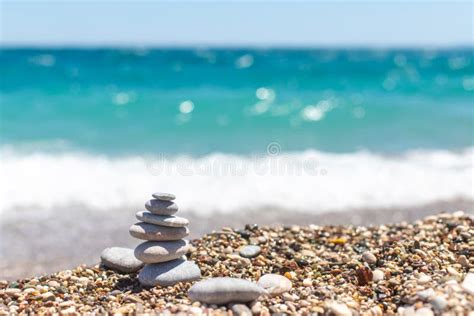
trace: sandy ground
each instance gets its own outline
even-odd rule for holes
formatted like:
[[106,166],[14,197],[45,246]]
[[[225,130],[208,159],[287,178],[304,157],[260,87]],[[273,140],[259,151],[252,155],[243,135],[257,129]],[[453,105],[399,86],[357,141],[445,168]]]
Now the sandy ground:
[[[31,211],[14,210],[14,216],[3,216],[0,223],[0,278],[9,280],[43,274],[74,267],[81,263],[92,264],[99,262],[100,253],[104,248],[112,246],[124,246],[133,247],[140,242],[128,235],[128,227],[136,221],[134,207],[110,210],[109,212],[96,212],[76,206],[56,210],[53,215],[40,215]],[[309,214],[271,209],[249,210],[228,214],[215,214],[211,216],[203,216],[192,212],[180,211],[179,215],[190,219],[190,238],[196,238],[225,226],[237,228],[243,228],[245,224],[254,223],[261,225],[289,225],[293,224],[304,225],[314,224],[319,225],[343,224],[364,225],[390,223],[404,221],[412,221],[443,211],[451,212],[461,210],[474,215],[474,201],[454,200],[407,208],[379,209],[364,209],[314,214]]]

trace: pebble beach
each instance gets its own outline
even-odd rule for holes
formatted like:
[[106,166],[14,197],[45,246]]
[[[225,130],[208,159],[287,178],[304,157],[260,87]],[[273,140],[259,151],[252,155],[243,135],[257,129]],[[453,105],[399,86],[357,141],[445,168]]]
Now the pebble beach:
[[308,314],[313,313],[329,315],[442,315],[472,315],[474,305],[474,218],[461,212],[427,216],[422,220],[387,225],[367,226],[318,226],[260,227],[252,223],[239,229],[223,228],[191,241],[192,248],[187,257],[200,267],[203,280],[219,277],[232,277],[262,284],[261,276],[268,275],[285,278],[284,286],[275,291],[270,289],[252,302],[220,305],[203,303],[191,300],[187,291],[196,281],[167,286],[144,287],[139,283],[137,273],[119,273],[99,265],[81,266],[48,275],[11,281],[0,281],[0,314],[5,315],[13,313],[24,314],[125,313],[165,313],[231,315]]

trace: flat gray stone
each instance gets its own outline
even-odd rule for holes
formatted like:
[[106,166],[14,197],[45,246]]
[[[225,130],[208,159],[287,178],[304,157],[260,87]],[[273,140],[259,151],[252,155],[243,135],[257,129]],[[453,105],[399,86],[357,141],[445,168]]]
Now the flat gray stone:
[[247,245],[242,247],[241,247],[239,251],[240,256],[247,258],[251,258],[255,257],[259,255],[261,251],[261,247],[254,245]]
[[175,199],[177,197],[174,194],[161,192],[157,192],[152,194],[152,196],[156,199],[164,201],[170,201]]
[[182,227],[186,226],[190,223],[186,218],[169,215],[156,215],[148,211],[141,211],[136,213],[136,218],[140,221],[148,223],[162,226],[175,227]]
[[180,282],[189,282],[201,279],[201,272],[198,266],[192,261],[183,260],[182,258],[166,262],[160,263],[147,264],[141,271],[138,277],[140,283],[144,286],[154,286],[158,285],[163,286],[170,286]]
[[292,287],[292,282],[287,278],[283,276],[276,274],[264,274],[258,281],[258,285],[263,288],[269,293],[273,296],[279,295],[283,293],[288,292]]
[[186,227],[172,227],[160,226],[148,223],[140,222],[130,226],[129,231],[130,235],[136,238],[144,240],[155,241],[162,241],[179,240],[189,235],[189,229]]
[[147,241],[138,245],[134,250],[134,254],[137,259],[145,263],[156,263],[170,261],[179,258],[187,253],[191,247],[188,241],[184,240],[179,240],[175,241]]
[[129,273],[134,272],[138,270],[143,266],[143,262],[139,261],[134,255],[134,250],[129,248],[117,247],[111,247],[103,250],[101,254],[101,263],[105,266],[109,268],[120,272]]
[[152,200],[147,201],[145,205],[145,208],[152,213],[158,215],[171,215],[175,214],[178,210],[178,205],[175,203],[171,201],[164,201],[156,199],[152,199]]
[[248,302],[256,300],[260,296],[266,293],[266,291],[255,283],[242,279],[226,277],[220,277],[216,278],[213,278],[201,281],[195,284],[189,289],[188,294],[189,298],[193,301],[198,301],[209,304],[225,304],[233,302]]

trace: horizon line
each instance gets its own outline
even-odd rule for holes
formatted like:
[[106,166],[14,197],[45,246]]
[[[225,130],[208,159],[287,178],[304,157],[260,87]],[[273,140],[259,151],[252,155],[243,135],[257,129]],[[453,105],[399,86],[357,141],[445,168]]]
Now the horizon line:
[[442,44],[411,45],[407,44],[394,45],[372,44],[290,44],[211,44],[195,44],[191,43],[187,44],[132,44],[122,43],[94,44],[90,43],[86,44],[75,44],[71,43],[59,44],[50,43],[44,44],[31,44],[0,43],[0,49],[82,49],[86,50],[93,49],[234,49],[238,50],[255,49],[344,49],[362,50],[366,49],[370,50],[374,49],[413,50],[452,49],[472,49],[474,52],[474,43]]

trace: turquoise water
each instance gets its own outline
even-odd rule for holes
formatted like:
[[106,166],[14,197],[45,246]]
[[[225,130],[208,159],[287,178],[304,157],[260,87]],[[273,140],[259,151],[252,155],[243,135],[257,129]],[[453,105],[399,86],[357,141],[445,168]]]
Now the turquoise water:
[[474,200],[474,148],[474,57],[471,49],[428,51],[400,50],[165,50],[7,49],[0,52],[1,88],[0,160],[0,179],[7,179],[7,185],[0,187],[0,214],[14,214],[10,210],[32,209],[39,215],[44,210],[68,210],[70,205],[79,205],[95,211],[108,211],[112,208],[137,209],[155,191],[171,191],[179,197],[180,208],[202,214],[237,212],[248,209],[267,210],[273,208],[311,213],[336,210],[388,207],[403,207],[456,199]]
[[54,152],[75,151],[112,156],[149,153],[204,155],[215,152],[242,154],[263,152],[269,142],[278,142],[284,151],[298,151],[310,149],[326,152],[351,152],[362,150],[385,153],[398,153],[416,149],[463,149],[473,145],[474,127],[474,55],[471,49],[428,51],[402,50],[213,50],[197,49],[182,50],[170,49],[134,50],[42,49],[3,49],[0,54],[1,88],[1,145],[17,150]]

